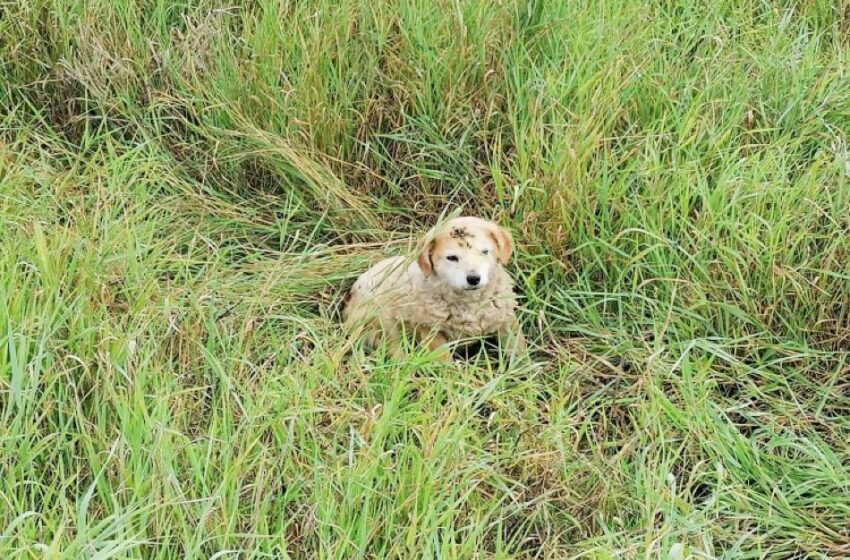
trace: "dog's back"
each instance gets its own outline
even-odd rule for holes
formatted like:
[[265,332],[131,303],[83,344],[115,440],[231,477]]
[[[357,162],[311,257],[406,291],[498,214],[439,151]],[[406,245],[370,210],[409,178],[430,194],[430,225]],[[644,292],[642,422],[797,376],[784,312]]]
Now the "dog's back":
[[391,257],[378,262],[360,276],[351,289],[350,298],[344,310],[344,317],[348,323],[364,320],[368,316],[380,313],[379,307],[386,305],[390,294],[398,298],[412,291],[413,275],[416,272],[405,257]]

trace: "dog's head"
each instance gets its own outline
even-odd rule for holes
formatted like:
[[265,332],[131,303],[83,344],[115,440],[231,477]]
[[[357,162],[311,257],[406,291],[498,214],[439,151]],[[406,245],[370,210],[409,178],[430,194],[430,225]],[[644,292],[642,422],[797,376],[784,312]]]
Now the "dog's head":
[[509,262],[513,248],[513,241],[509,232],[493,223],[476,217],[461,217],[450,220],[431,230],[420,240],[417,251],[419,267],[426,276],[433,276],[456,291],[468,291],[472,292],[485,288],[492,278],[494,269]]

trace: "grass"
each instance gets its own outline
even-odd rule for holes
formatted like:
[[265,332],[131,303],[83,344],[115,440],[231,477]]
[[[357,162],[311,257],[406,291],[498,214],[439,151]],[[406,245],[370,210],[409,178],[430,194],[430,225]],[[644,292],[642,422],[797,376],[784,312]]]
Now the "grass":
[[[850,556],[850,75],[850,6],[846,0],[671,2],[515,0],[291,1],[25,0],[0,5],[0,558],[56,558],[719,558],[820,559]],[[442,365],[422,351],[403,361],[367,354],[340,331],[338,309],[351,280],[377,257],[402,253],[441,213],[461,207],[512,228],[519,245],[512,271],[524,291],[522,322],[532,345],[531,361],[504,364],[482,358]]]

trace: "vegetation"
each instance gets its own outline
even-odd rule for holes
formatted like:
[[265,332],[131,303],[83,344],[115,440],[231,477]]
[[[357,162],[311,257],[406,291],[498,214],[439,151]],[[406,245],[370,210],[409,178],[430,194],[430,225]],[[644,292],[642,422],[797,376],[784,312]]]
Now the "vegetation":
[[[16,0],[0,7],[0,558],[730,558],[810,559],[850,556],[850,30],[847,0],[769,1],[347,0]],[[381,256],[403,253],[441,215],[458,209],[494,219],[514,231],[519,250],[511,269],[524,293],[522,319],[532,347],[530,358],[509,363],[483,355],[444,365],[422,350],[401,361],[367,352],[340,330],[338,309],[353,278]]]

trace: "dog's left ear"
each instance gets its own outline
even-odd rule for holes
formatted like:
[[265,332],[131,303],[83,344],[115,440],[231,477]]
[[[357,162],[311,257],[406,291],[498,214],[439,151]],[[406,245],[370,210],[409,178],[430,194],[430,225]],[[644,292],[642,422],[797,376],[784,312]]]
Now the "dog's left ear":
[[506,265],[509,263],[513,250],[513,241],[511,233],[505,229],[499,226],[494,226],[490,233],[496,244],[497,248],[496,255],[497,259],[502,265]]

